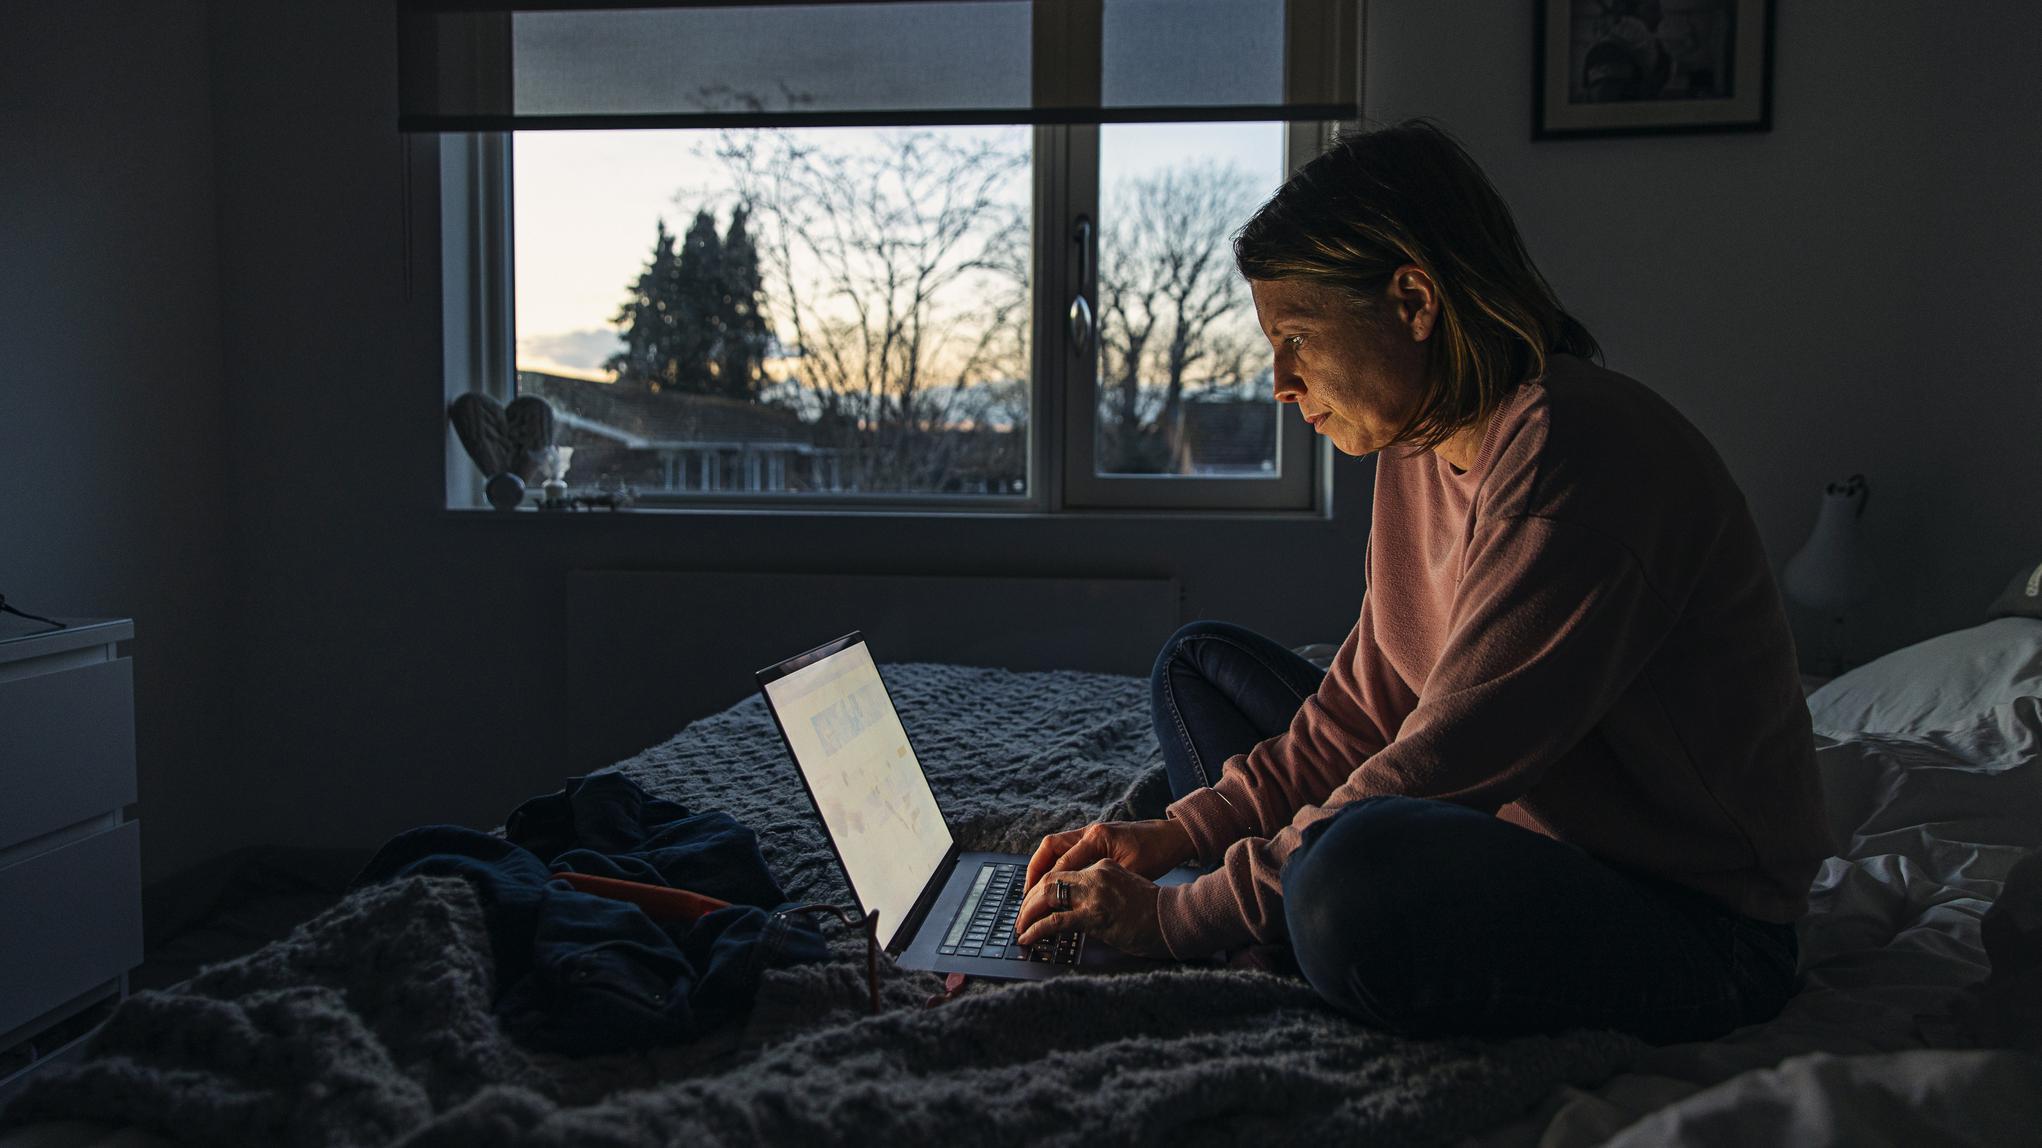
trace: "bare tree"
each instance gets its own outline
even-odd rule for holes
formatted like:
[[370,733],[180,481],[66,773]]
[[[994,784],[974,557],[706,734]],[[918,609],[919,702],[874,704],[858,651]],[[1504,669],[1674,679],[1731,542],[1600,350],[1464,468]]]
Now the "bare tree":
[[1254,182],[1239,166],[1208,161],[1190,162],[1110,189],[1100,259],[1100,303],[1102,462],[1118,472],[1153,472],[1178,468],[1183,458],[1183,405],[1190,390],[1211,391],[1243,386],[1257,366],[1249,294],[1232,263],[1229,238],[1253,208]]
[[825,148],[784,132],[728,133],[716,149],[740,197],[753,207],[777,328],[790,341],[795,370],[766,391],[767,397],[793,407],[837,448],[851,486],[869,490],[934,490],[964,479],[987,485],[1010,480],[998,471],[1011,453],[1015,479],[1025,472],[1025,398],[1017,410],[1008,393],[1028,377],[1029,239],[1025,202],[1009,190],[1029,164],[1027,145],[957,138],[928,131],[878,133],[876,148]]

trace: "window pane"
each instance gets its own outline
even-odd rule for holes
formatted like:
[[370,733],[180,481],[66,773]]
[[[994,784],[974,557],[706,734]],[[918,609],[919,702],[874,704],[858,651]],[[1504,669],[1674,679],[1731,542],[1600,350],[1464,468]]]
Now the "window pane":
[[1021,495],[1027,491],[1031,293],[1031,132],[1021,127],[518,133],[513,145],[518,390],[546,398],[559,414],[562,445],[574,447],[566,482],[575,489],[629,485],[642,496],[795,493]]
[[1277,405],[1271,396],[1271,355],[1257,326],[1249,290],[1232,263],[1231,236],[1284,179],[1285,131],[1281,122],[1105,125],[1100,130],[1099,345],[1096,469],[1099,474],[1277,478]]
[[1281,106],[1285,101],[1284,35],[1287,16],[1283,6],[1260,0],[1106,0],[1102,13],[1102,103],[1109,108],[1207,106],[1222,104]]

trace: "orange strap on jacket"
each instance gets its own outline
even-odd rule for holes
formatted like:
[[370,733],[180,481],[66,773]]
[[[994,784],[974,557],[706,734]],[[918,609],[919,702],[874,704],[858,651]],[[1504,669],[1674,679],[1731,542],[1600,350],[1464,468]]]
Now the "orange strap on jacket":
[[712,911],[730,906],[729,902],[683,889],[573,872],[557,872],[550,875],[581,892],[635,904],[656,921],[691,922]]

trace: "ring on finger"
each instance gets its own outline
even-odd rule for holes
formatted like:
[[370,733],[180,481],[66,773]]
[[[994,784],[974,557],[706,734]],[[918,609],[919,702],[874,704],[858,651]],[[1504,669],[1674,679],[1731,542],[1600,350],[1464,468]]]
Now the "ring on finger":
[[1060,910],[1069,910],[1072,905],[1070,885],[1066,882],[1059,880],[1056,884],[1054,903],[1055,907]]

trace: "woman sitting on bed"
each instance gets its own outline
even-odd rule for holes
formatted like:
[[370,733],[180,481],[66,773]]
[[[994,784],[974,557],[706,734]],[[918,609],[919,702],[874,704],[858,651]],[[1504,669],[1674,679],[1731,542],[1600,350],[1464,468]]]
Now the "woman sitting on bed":
[[[1506,206],[1469,156],[1444,132],[1422,122],[1347,137],[1292,178],[1241,230],[1234,248],[1274,354],[1274,392],[1347,455],[1379,454],[1360,620],[1324,674],[1271,639],[1221,622],[1188,624],[1164,646],[1153,675],[1154,718],[1175,797],[1164,820],[1099,824],[1046,838],[1030,863],[1021,941],[1077,927],[1125,951],[1188,959],[1280,942],[1327,1001],[1368,1022],[1403,1033],[1498,1033],[1609,1026],[1660,1041],[1704,1039],[1775,1015],[1793,990],[1804,893],[1828,846],[1794,646],[1760,540],[1739,490],[1706,438],[1649,388],[1600,367],[1594,337],[1563,310],[1528,256]],[[1159,889],[1152,879],[1187,861],[1217,867],[1191,884]]]

